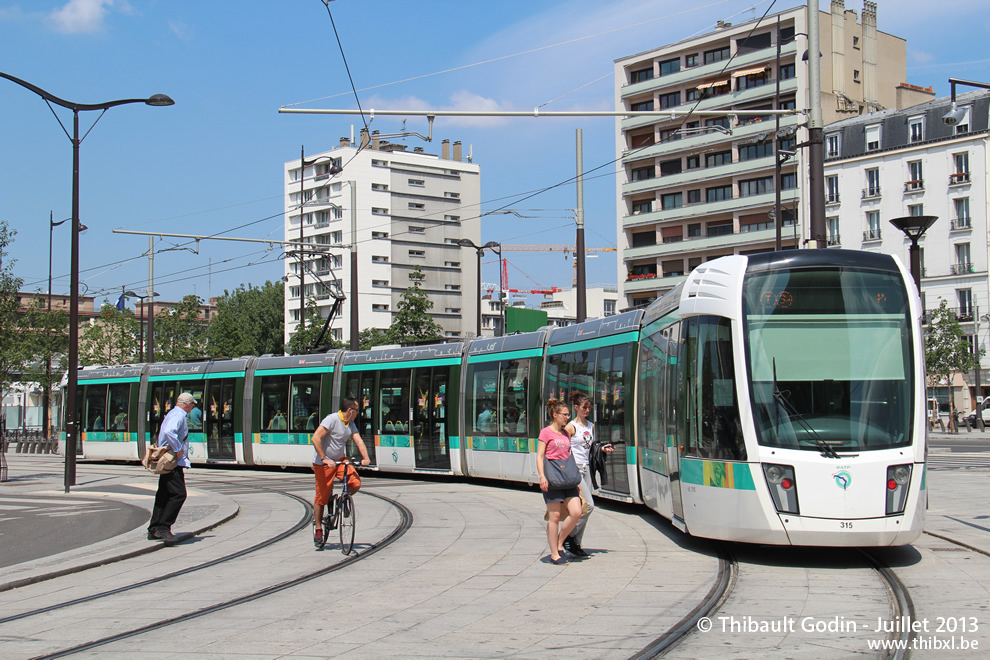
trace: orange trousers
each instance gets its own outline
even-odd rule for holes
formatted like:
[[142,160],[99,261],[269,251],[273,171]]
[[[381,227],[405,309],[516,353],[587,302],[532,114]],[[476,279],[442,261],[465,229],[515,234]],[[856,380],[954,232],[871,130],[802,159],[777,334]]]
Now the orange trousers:
[[324,464],[313,464],[312,468],[315,475],[315,488],[316,494],[314,502],[316,506],[325,506],[329,501],[334,479],[343,481],[346,469],[349,492],[353,494],[360,489],[361,481],[356,470],[352,465],[348,466],[343,463],[337,463],[333,468]]

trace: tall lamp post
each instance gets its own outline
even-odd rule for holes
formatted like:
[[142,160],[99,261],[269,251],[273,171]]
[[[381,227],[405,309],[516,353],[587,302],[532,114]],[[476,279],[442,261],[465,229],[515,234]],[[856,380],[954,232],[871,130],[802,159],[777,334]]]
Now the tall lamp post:
[[[127,297],[139,298],[140,302],[139,340],[139,351],[138,355],[142,357],[144,356],[144,324],[145,320],[144,309],[144,300],[158,296],[157,292],[153,292],[149,295],[139,295],[132,291],[125,291],[124,294]],[[153,300],[151,304],[153,305]]]
[[910,270],[919,293],[921,292],[921,266],[919,240],[927,230],[939,218],[936,216],[908,216],[891,219],[890,223],[902,231],[911,242],[910,249]]
[[[146,99],[124,99],[95,104],[83,104],[63,100],[32,84],[0,71],[0,77],[7,79],[33,92],[43,98],[50,107],[52,103],[73,111],[73,131],[70,139],[73,149],[71,250],[70,257],[70,287],[69,334],[67,388],[65,407],[66,433],[66,448],[64,482],[65,492],[69,492],[71,486],[75,485],[77,439],[79,433],[76,404],[78,381],[78,341],[79,319],[78,311],[79,291],[79,235],[80,231],[79,212],[79,150],[81,142],[92,128],[83,136],[79,137],[79,111],[101,111],[93,126],[107,109],[120,105],[141,103],[152,106],[170,106],[175,102],[166,95],[157,94]],[[55,115],[67,136],[69,131]]]
[[486,249],[493,249],[497,246],[500,247],[499,243],[494,241],[490,241],[483,246],[479,246],[469,239],[459,239],[455,242],[462,247],[470,247],[476,250],[477,254],[477,270],[478,288],[477,311],[477,322],[476,337],[482,337],[482,327],[481,280],[481,259]]
[[[46,359],[46,382],[43,394],[43,420],[45,439],[49,439],[51,423],[50,416],[51,357],[49,353]],[[53,213],[50,212],[50,231],[49,254],[49,266],[47,310],[50,314],[52,307],[52,264],[53,258],[52,254],[53,234],[54,227],[62,225],[70,219],[65,219],[58,222],[53,222]]]

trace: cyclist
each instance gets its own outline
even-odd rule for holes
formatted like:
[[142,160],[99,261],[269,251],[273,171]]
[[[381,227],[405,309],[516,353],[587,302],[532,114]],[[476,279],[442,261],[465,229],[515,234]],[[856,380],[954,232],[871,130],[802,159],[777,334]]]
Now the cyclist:
[[311,441],[314,446],[313,469],[315,476],[314,518],[315,522],[314,544],[319,548],[323,545],[322,523],[324,507],[329,501],[334,478],[344,479],[347,474],[350,493],[356,493],[362,484],[355,470],[347,471],[346,466],[341,462],[345,456],[346,444],[348,437],[353,440],[362,458],[361,465],[366,466],[370,464],[369,456],[365,445],[354,422],[359,412],[359,405],[355,397],[348,397],[343,400],[340,412],[330,414],[324,418],[312,436]]

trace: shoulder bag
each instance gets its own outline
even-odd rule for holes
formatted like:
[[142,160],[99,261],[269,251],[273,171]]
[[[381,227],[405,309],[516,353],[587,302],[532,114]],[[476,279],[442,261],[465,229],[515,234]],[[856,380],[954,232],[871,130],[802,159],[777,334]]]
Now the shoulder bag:
[[146,453],[142,463],[148,470],[155,474],[165,474],[173,471],[177,465],[177,460],[174,454],[166,447],[151,446],[146,449]]
[[575,487],[580,483],[582,479],[581,474],[576,464],[573,454],[564,459],[548,459],[544,454],[544,475],[548,482],[548,488],[551,490],[563,490]]

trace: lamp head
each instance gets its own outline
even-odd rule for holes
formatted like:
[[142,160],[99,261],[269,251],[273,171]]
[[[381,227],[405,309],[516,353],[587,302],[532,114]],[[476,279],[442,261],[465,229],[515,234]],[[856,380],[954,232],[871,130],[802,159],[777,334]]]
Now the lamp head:
[[174,105],[175,101],[168,96],[163,94],[155,94],[146,100],[145,103],[150,106],[169,106]]
[[908,216],[891,219],[890,223],[902,231],[909,238],[913,241],[917,241],[938,218],[938,216],[924,215],[919,216]]
[[953,101],[949,112],[942,117],[942,120],[945,125],[950,127],[955,126],[962,122],[965,117],[965,109],[958,107],[957,103]]
[[474,244],[470,239],[458,239],[455,243],[463,247],[469,247],[478,248]]
[[481,249],[498,248],[502,246],[496,241],[490,241],[484,245]]

